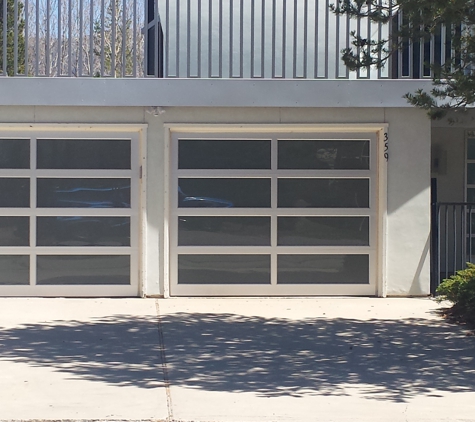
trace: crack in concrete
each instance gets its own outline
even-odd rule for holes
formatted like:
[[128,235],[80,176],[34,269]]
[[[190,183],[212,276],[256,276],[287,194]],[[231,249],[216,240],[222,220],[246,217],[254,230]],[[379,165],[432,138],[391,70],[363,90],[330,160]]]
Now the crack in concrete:
[[171,394],[170,387],[170,381],[168,371],[166,356],[165,346],[163,333],[160,313],[159,304],[158,300],[155,300],[156,309],[157,317],[157,323],[159,343],[159,350],[164,381],[167,400],[167,406],[168,414],[167,421],[173,422],[173,411]]

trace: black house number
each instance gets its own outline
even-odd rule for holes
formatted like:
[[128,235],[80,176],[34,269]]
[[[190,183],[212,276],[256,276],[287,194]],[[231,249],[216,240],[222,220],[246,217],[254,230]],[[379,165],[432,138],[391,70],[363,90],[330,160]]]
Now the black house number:
[[389,146],[389,140],[388,133],[384,133],[384,157],[387,162],[389,158],[389,152],[388,154]]

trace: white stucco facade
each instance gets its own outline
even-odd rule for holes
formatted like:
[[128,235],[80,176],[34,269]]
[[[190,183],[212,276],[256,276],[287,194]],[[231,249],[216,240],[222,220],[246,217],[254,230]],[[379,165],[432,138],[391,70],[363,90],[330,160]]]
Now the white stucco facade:
[[[282,81],[262,81],[274,96],[273,105],[255,105],[245,106],[246,98],[256,94],[250,91],[242,92],[240,98],[226,98],[219,89],[203,92],[202,98],[195,88],[187,102],[183,91],[179,96],[183,104],[169,92],[165,98],[156,92],[157,105],[166,104],[159,109],[150,108],[152,95],[144,89],[145,100],[142,106],[138,106],[136,92],[130,96],[131,106],[127,106],[127,91],[120,92],[120,106],[111,105],[114,101],[86,94],[94,81],[83,81],[83,89],[74,89],[71,95],[64,96],[66,104],[55,104],[54,98],[51,105],[37,105],[38,98],[23,96],[19,105],[8,105],[9,97],[0,99],[0,126],[17,125],[70,124],[77,125],[125,125],[145,128],[146,137],[142,179],[144,198],[142,205],[139,296],[167,296],[169,292],[169,258],[168,218],[170,175],[170,157],[168,133],[170,125],[227,125],[231,128],[251,124],[252,128],[271,127],[278,132],[280,127],[299,126],[311,126],[360,127],[366,125],[388,131],[388,162],[384,158],[384,144],[378,145],[378,255],[378,279],[375,294],[379,296],[417,296],[429,294],[430,230],[430,176],[431,124],[424,113],[407,106],[397,98],[387,107],[357,106],[351,96],[343,107],[333,100],[331,108],[322,106],[324,98],[315,95],[313,105],[309,96],[302,106],[294,102],[290,104],[287,92],[292,92],[292,86],[277,93]],[[366,98],[362,97],[361,102],[375,104],[378,93],[373,91]],[[344,91],[336,90],[332,98],[344,97]],[[258,82],[253,82],[258,92],[262,92]],[[33,89],[42,90],[41,82],[37,80],[38,86]],[[4,87],[8,81],[1,80]],[[55,80],[46,80],[50,85]],[[119,86],[118,81],[110,81]]]

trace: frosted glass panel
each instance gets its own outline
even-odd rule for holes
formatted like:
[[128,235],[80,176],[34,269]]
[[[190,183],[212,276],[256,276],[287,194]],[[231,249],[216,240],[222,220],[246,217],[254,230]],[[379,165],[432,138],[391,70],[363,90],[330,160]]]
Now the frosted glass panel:
[[271,142],[264,140],[255,141],[247,140],[179,140],[178,165],[178,169],[270,169],[271,159]]
[[89,256],[91,255],[79,256],[60,255],[56,256],[37,256],[37,285],[125,285],[130,284],[130,256],[121,255],[113,256]]
[[278,169],[369,169],[369,141],[365,140],[351,141],[327,140],[280,140],[278,143]]
[[29,256],[19,255],[4,255],[0,257],[0,285],[29,285],[29,266],[30,260]]
[[185,217],[178,217],[178,246],[270,246],[270,217]]
[[30,140],[28,139],[9,140],[5,139],[0,139],[0,168],[5,169],[30,169]]
[[369,208],[369,179],[313,179],[281,178],[278,181],[278,207],[293,208]]
[[65,208],[130,208],[131,188],[131,184],[130,179],[125,178],[117,179],[109,179],[105,178],[101,179],[77,178],[66,179],[52,178],[40,178],[37,182],[37,206],[42,207]]
[[178,204],[180,208],[184,207],[203,208],[227,208],[270,207],[271,203],[271,179],[247,178],[238,179],[222,178],[217,179],[213,178],[181,178],[179,181]]
[[369,245],[369,217],[278,217],[278,245],[283,246],[365,246]]
[[178,284],[270,284],[270,256],[266,255],[178,255]]
[[37,246],[130,246],[130,217],[89,217],[67,216],[65,217],[39,217],[37,220]]
[[0,246],[29,246],[29,217],[12,217],[0,217]]
[[30,204],[30,180],[27,178],[0,178],[0,207],[5,208],[29,208]]
[[369,255],[305,255],[278,255],[278,284],[369,284]]
[[131,140],[61,140],[39,139],[37,142],[37,167],[40,169],[131,169]]

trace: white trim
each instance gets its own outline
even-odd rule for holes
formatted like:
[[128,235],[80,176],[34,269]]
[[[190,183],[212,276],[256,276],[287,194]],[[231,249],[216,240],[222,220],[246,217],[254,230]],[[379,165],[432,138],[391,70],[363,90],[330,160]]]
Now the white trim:
[[169,128],[165,128],[165,134],[164,139],[165,143],[164,152],[164,211],[163,240],[163,294],[165,298],[170,298],[170,227],[171,203],[173,203],[173,197],[177,201],[176,191],[170,192],[171,175],[170,174],[170,162],[172,158],[171,147],[171,134]]
[[388,288],[387,283],[387,245],[388,219],[387,202],[388,198],[387,193],[387,168],[389,160],[387,162],[384,156],[384,134],[387,133],[389,137],[389,125],[384,125],[379,131],[378,136],[377,149],[377,177],[378,181],[377,196],[377,207],[379,216],[378,223],[378,232],[377,236],[378,240],[377,257],[377,296],[382,297],[386,297]]

